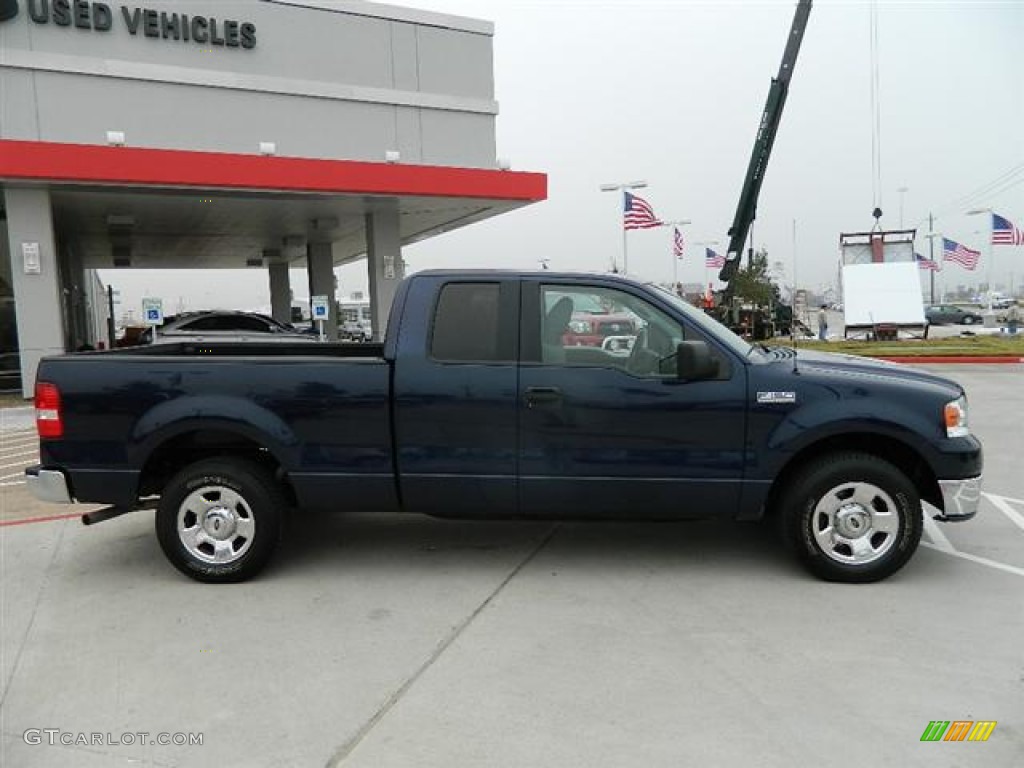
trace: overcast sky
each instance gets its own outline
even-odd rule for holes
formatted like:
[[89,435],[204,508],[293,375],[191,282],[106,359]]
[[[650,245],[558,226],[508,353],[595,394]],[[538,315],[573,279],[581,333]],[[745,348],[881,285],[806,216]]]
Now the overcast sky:
[[[509,158],[514,169],[548,173],[548,201],[405,249],[410,268],[481,266],[537,268],[543,257],[554,270],[604,270],[622,254],[620,194],[599,192],[601,183],[645,179],[649,186],[640,192],[663,219],[691,219],[684,231],[689,246],[677,272],[684,282],[706,281],[701,241],[718,241],[723,251],[771,78],[776,75],[796,4],[792,2],[705,2],[638,0],[408,0],[404,5],[494,21],[498,155]],[[1024,2],[881,2],[878,6],[882,226],[893,230],[902,224],[918,228],[917,250],[928,253],[927,216],[936,213],[936,230],[984,253],[977,274],[949,264],[938,280],[951,286],[983,277],[989,265],[988,217],[964,215],[970,208],[991,207],[1024,229]],[[795,249],[799,284],[816,289],[835,281],[839,233],[871,229],[873,208],[870,3],[817,1],[814,5],[759,203],[753,243],[785,266],[786,282],[792,281]],[[668,230],[629,233],[629,271],[643,277],[668,281],[674,273]],[[1024,282],[1024,247],[999,246],[992,262],[997,283]],[[253,305],[269,302],[265,275],[251,271],[238,276],[236,296]],[[365,288],[364,265],[340,269],[342,294]],[[292,282],[299,296],[305,283],[296,274]]]

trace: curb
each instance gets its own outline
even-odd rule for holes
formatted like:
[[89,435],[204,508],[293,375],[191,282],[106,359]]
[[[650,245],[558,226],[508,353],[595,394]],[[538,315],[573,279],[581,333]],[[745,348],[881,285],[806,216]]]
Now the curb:
[[898,363],[958,364],[1024,364],[1024,357],[1014,356],[922,356],[876,356],[877,359]]
[[82,513],[73,513],[54,515],[0,521],[0,528],[5,527],[18,526],[30,524],[68,520],[81,517]]

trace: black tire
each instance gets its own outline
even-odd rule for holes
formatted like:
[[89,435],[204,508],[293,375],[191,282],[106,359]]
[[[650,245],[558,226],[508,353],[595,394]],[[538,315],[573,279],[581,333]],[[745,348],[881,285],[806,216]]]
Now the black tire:
[[887,577],[903,567],[917,549],[923,530],[923,515],[919,495],[913,483],[893,464],[868,454],[850,452],[829,455],[810,463],[796,474],[783,490],[777,511],[784,539],[811,572],[824,580],[852,583],[873,582]]
[[962,321],[964,325],[971,325],[975,323],[975,318],[970,315],[966,315]]
[[162,550],[173,565],[183,573],[201,582],[226,583],[245,581],[255,575],[267,565],[280,539],[283,513],[287,506],[281,488],[265,470],[254,462],[232,457],[199,461],[181,470],[164,488],[155,517],[156,532]]

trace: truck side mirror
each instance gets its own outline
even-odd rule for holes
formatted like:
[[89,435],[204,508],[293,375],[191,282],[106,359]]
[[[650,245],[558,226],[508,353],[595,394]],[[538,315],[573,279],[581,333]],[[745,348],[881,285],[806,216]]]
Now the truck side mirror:
[[707,343],[703,341],[683,341],[678,344],[676,356],[677,366],[677,375],[680,380],[691,381],[709,379],[714,377],[718,374],[719,366],[718,360],[713,357]]

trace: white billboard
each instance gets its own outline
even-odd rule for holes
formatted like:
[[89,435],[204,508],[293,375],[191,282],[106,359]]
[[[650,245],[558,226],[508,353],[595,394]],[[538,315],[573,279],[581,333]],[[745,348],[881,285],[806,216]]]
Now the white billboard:
[[891,324],[907,326],[925,326],[924,308],[920,286],[919,268],[915,262],[900,262],[887,263],[849,264],[842,267],[843,293],[845,324],[848,328]]

